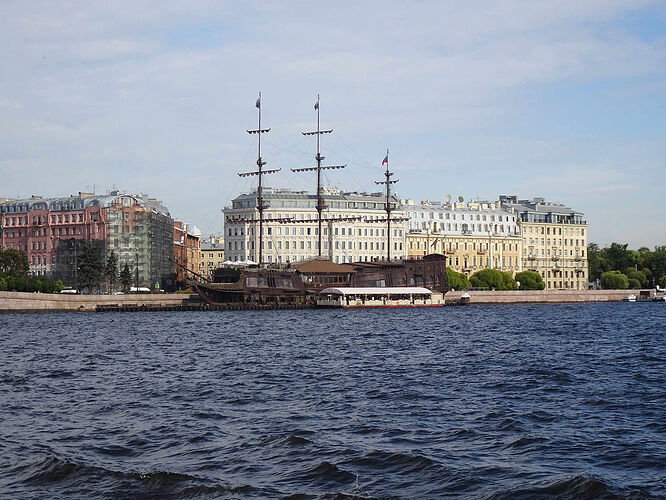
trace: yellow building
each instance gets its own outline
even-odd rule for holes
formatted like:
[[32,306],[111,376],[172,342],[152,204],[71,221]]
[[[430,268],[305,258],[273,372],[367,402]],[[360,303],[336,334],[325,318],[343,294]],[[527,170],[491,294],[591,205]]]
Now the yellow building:
[[428,233],[411,232],[406,235],[406,241],[408,257],[415,258],[434,253],[439,253],[447,256],[447,267],[468,277],[480,270],[490,268],[508,272],[514,275],[522,270],[522,238],[516,236],[446,235],[442,233]]
[[406,236],[407,257],[421,257],[428,254],[437,253],[446,255],[448,267],[469,277],[477,271],[488,268],[505,271],[514,275],[522,270],[522,240],[515,213],[503,209],[498,202],[442,202],[422,201],[419,205],[410,200],[401,200],[401,208],[408,218],[409,231]]
[[588,277],[587,244],[587,222],[582,219],[582,214],[562,205],[546,201],[542,198],[535,198],[531,200],[519,200],[514,196],[500,196],[501,205],[510,210],[514,210],[518,218],[522,240],[522,251],[523,269],[540,273],[548,290],[559,289],[587,289]]
[[224,242],[224,238],[211,235],[208,240],[203,242],[201,246],[201,265],[200,274],[206,278],[211,279],[213,278],[213,271],[218,268],[222,267],[222,263],[225,259]]

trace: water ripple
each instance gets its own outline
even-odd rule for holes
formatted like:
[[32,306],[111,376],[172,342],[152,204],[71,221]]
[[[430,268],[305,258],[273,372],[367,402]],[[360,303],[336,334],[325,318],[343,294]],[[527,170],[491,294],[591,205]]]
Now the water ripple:
[[260,311],[3,315],[0,330],[0,450],[0,496],[11,498],[41,497],[216,498],[529,498],[666,498],[666,344],[663,337],[666,309],[663,305],[638,303],[461,307],[439,310],[295,311]]

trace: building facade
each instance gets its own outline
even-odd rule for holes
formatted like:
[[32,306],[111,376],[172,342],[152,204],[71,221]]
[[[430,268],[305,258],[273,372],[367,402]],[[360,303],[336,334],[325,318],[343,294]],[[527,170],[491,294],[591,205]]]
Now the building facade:
[[561,204],[549,202],[542,198],[524,199],[504,195],[499,197],[502,207],[515,213],[518,219],[522,240],[522,250],[521,255],[524,269],[538,272],[542,277],[548,290],[561,289],[586,289],[588,281],[587,241],[587,223],[583,218],[583,214]]
[[516,214],[501,207],[499,202],[422,202],[417,204],[410,200],[401,200],[401,208],[409,219],[406,238],[407,256],[414,258],[436,253],[447,256],[447,267],[464,274],[468,277],[480,270],[489,268],[505,271],[514,275],[522,270],[522,240]]
[[[322,256],[336,263],[381,260],[387,257],[388,239],[384,195],[380,193],[343,192],[332,188],[324,188],[323,197],[327,207],[322,215]],[[265,188],[263,192],[264,203],[269,206],[264,211],[263,259],[265,264],[282,264],[301,261],[318,256],[319,237],[315,195],[307,192]],[[259,261],[258,248],[259,243],[258,226],[259,213],[256,207],[257,191],[243,194],[234,199],[231,207],[224,207],[226,258],[233,261]],[[397,259],[405,257],[405,227],[404,214],[398,209],[398,200],[394,198],[391,202],[393,209],[391,229],[391,257]]]
[[181,286],[186,286],[187,280],[197,277],[191,271],[199,274],[201,267],[201,239],[202,233],[196,226],[180,221],[175,221],[173,226],[174,232],[174,262],[173,266],[176,277],[176,282]]
[[199,273],[206,278],[212,281],[214,270],[222,267],[225,260],[225,250],[224,237],[218,237],[211,235],[210,237],[201,243],[201,266]]
[[107,245],[107,252],[113,250],[117,257],[121,268],[127,263],[135,282],[138,275],[138,283],[134,286],[154,288],[159,288],[164,280],[172,271],[173,243],[172,244],[173,222],[167,209],[158,200],[142,195],[119,194],[105,204],[108,208],[109,234]]
[[3,229],[0,239],[1,247],[26,251],[30,274],[60,279],[68,286],[78,287],[77,276],[79,246],[83,242],[93,242],[101,247],[104,258],[113,249],[121,267],[127,262],[134,277],[139,270],[139,286],[154,286],[164,274],[171,272],[173,251],[173,222],[166,208],[160,202],[145,195],[128,195],[113,191],[104,195],[85,193],[62,198],[45,198],[34,196],[29,199],[0,202],[0,217]]

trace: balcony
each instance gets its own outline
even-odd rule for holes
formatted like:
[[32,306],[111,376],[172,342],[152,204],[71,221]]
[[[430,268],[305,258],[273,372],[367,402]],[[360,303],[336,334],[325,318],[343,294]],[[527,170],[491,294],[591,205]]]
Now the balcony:
[[485,255],[486,254],[486,250],[482,249],[478,249],[480,250],[477,250],[477,254],[481,255]]

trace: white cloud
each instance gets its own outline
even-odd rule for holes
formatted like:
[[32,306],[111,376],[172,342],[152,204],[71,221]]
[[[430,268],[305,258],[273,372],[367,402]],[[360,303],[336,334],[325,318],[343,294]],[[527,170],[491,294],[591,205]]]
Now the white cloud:
[[[313,144],[300,136],[300,131],[312,127],[314,95],[322,93],[322,120],[338,134],[323,141],[327,161],[351,163],[347,171],[331,173],[331,181],[348,188],[372,186],[376,170],[368,165],[380,161],[385,147],[390,145],[395,168],[402,171],[400,191],[418,199],[451,192],[543,191],[590,210],[603,205],[612,192],[635,191],[642,183],[619,164],[640,155],[642,167],[656,175],[653,191],[666,182],[657,166],[664,148],[653,144],[640,154],[641,140],[626,149],[612,143],[617,132],[602,132],[593,142],[565,132],[568,124],[555,116],[557,132],[544,120],[537,130],[525,130],[526,115],[548,112],[540,94],[552,88],[610,82],[616,86],[606,97],[609,108],[619,94],[630,102],[647,92],[664,102],[654,83],[662,81],[665,53],[663,39],[645,40],[618,21],[635,12],[660,6],[653,1],[566,1],[556,2],[343,2],[334,4],[305,2],[247,4],[234,2],[193,1],[85,3],[5,2],[0,7],[0,41],[6,49],[0,57],[0,145],[2,188],[6,193],[66,194],[80,190],[83,183],[151,192],[162,198],[174,214],[212,230],[200,222],[225,204],[237,185],[235,171],[251,168],[254,145],[244,130],[256,124],[253,104],[257,90],[264,90],[265,120],[274,129],[266,143],[265,157],[275,165],[310,164]],[[280,173],[273,182],[303,186],[307,180]],[[196,205],[199,199],[213,200],[218,206]],[[427,187],[413,173],[429,175]],[[16,174],[30,167],[29,187],[25,176]]]

